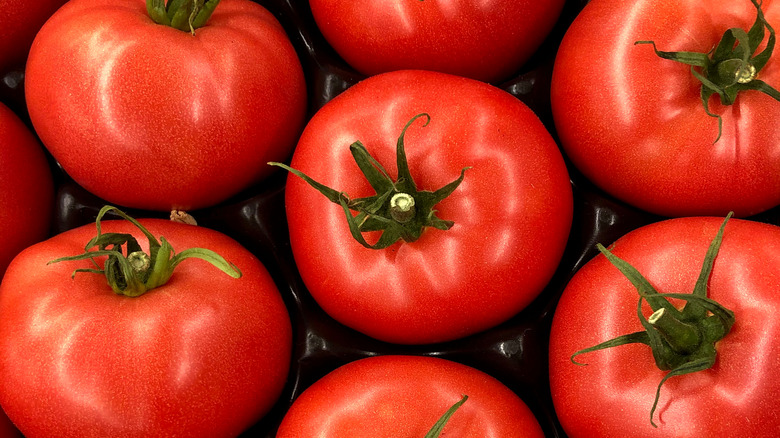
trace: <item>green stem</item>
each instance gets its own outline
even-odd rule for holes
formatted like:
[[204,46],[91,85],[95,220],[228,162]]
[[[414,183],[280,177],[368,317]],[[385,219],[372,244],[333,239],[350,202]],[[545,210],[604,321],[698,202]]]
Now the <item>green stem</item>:
[[674,351],[680,354],[689,354],[697,350],[701,344],[702,338],[700,331],[696,326],[684,322],[675,317],[664,308],[660,308],[649,317],[648,321],[661,335],[669,344]]
[[196,29],[204,26],[211,16],[219,3],[219,0],[170,0],[166,7],[165,0],[146,0],[147,11],[150,18],[155,22],[159,24],[172,27],[183,31],[190,32],[193,36]]
[[[210,263],[226,274],[234,278],[241,278],[241,273],[236,266],[228,262],[222,257],[211,250],[200,248],[188,248],[177,255],[168,241],[162,236],[159,241],[140,223],[115,207],[105,205],[97,215],[96,222],[97,235],[86,244],[84,253],[52,260],[47,264],[90,259],[97,269],[76,269],[71,276],[79,272],[105,275],[110,288],[117,294],[132,297],[137,297],[153,289],[163,285],[170,279],[176,266],[187,258],[199,258]],[[112,212],[136,226],[145,236],[149,243],[149,253],[143,252],[136,239],[131,234],[102,232],[101,221],[107,212]],[[101,269],[95,258],[107,256]],[[97,250],[89,251],[96,246]]]
[[[570,359],[574,364],[584,365],[574,360],[577,355],[633,343],[641,343],[651,348],[656,365],[659,369],[669,371],[657,387],[654,402],[650,411],[650,424],[657,427],[653,419],[660,395],[661,387],[670,378],[709,369],[715,363],[717,353],[715,345],[729,333],[735,321],[734,313],[720,304],[707,297],[707,286],[717,254],[721,244],[726,224],[733,214],[729,213],[722,223],[706,252],[700,273],[692,293],[659,293],[646,278],[627,262],[614,255],[606,248],[599,244],[597,246],[600,251],[635,287],[639,295],[636,311],[637,317],[645,330],[623,335],[575,352]],[[654,311],[650,318],[645,318],[642,309],[642,302],[646,300]],[[686,304],[682,310],[678,310],[667,299],[683,300]]]
[[[458,178],[435,191],[418,190],[410,172],[405,151],[404,137],[406,132],[416,119],[426,117],[425,127],[431,121],[427,113],[421,113],[408,120],[396,142],[396,158],[398,173],[396,180],[392,180],[383,166],[370,155],[366,148],[359,140],[350,145],[350,153],[366,179],[376,193],[374,196],[352,199],[344,193],[324,185],[298,170],[277,162],[268,162],[269,165],[280,167],[299,177],[334,203],[342,207],[353,238],[366,248],[375,249],[383,249],[400,240],[412,242],[418,239],[426,227],[447,230],[453,226],[453,222],[441,219],[436,216],[435,205],[451,195],[463,180],[468,167],[463,168]],[[382,231],[379,240],[372,245],[367,242],[361,233],[370,231]]]
[[[722,117],[711,112],[709,108],[709,99],[716,94],[720,97],[722,105],[733,105],[739,92],[751,90],[763,92],[776,100],[780,101],[780,92],[756,78],[771,56],[776,42],[775,31],[765,18],[759,0],[750,0],[757,9],[757,17],[749,31],[738,28],[731,28],[725,32],[716,48],[710,53],[688,52],[673,52],[659,51],[653,41],[636,41],[635,44],[651,44],[657,56],[691,66],[691,74],[701,82],[700,96],[705,112],[718,120],[718,133],[715,142],[720,139],[722,131]],[[769,33],[766,46],[761,52],[756,53],[764,39],[765,31]]]

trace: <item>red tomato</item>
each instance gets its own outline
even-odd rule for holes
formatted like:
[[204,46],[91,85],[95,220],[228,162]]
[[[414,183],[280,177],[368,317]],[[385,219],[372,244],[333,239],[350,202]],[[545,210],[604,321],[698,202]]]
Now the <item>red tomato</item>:
[[49,233],[52,215],[54,191],[51,171],[41,146],[33,135],[16,115],[4,105],[0,104],[0,278],[15,255],[28,246],[46,238]]
[[[701,100],[701,83],[692,75],[690,66],[660,58],[649,44],[634,45],[637,40],[653,40],[660,51],[684,51],[707,52],[715,48],[727,29],[737,27],[747,31],[756,19],[757,9],[749,0],[715,0],[704,2],[696,0],[639,0],[631,1],[593,0],[586,6],[565,35],[555,62],[551,95],[556,128],[565,152],[586,177],[610,194],[641,209],[666,216],[723,215],[733,210],[737,216],[748,216],[780,204],[780,131],[776,129],[780,103],[767,95],[756,91],[741,91],[733,105],[724,106],[716,95],[708,99],[710,111],[722,117],[722,133],[718,141],[718,120],[706,113]],[[780,89],[780,65],[774,55],[758,74],[758,79]],[[775,28],[780,28],[780,1],[764,0],[762,6],[766,19]]]
[[465,178],[450,196],[435,206],[436,216],[455,224],[447,231],[427,227],[417,241],[396,243],[382,250],[367,249],[352,238],[343,209],[292,174],[287,182],[286,202],[291,241],[296,263],[308,290],[327,313],[344,324],[383,341],[416,344],[453,340],[491,327],[510,318],[532,301],[547,284],[558,264],[568,236],[572,215],[572,194],[567,171],[557,146],[534,113],[513,96],[489,85],[466,78],[425,71],[399,71],[371,77],[336,97],[316,114],[305,129],[293,156],[292,167],[325,184],[356,198],[375,194],[350,155],[350,143],[359,140],[373,157],[386,168],[389,175],[396,175],[396,142],[406,123],[420,112],[430,114],[430,123],[412,122],[405,135],[405,148],[412,177],[420,190],[436,190],[455,180],[466,166]]
[[27,0],[3,0],[0,4],[0,47],[0,73],[11,67],[23,65],[35,35],[44,23],[58,8],[68,0],[38,0],[34,2]]
[[[601,254],[587,263],[573,278],[563,293],[554,316],[550,344],[550,382],[556,412],[569,437],[752,437],[767,436],[780,429],[777,401],[780,396],[780,384],[776,378],[780,370],[780,328],[774,316],[780,309],[780,278],[776,273],[780,264],[780,227],[732,218],[725,226],[722,242],[709,278],[708,296],[733,312],[735,322],[729,333],[715,345],[717,352],[715,366],[706,370],[670,378],[661,386],[659,403],[653,418],[657,428],[650,424],[650,413],[658,384],[667,373],[656,367],[651,349],[647,345],[629,344],[579,355],[574,359],[588,366],[577,366],[569,360],[574,353],[618,336],[644,330],[637,315],[638,293],[626,277]],[[722,222],[722,218],[680,218],[652,224],[628,233],[614,244],[613,253],[635,267],[661,293],[690,293],[696,283],[708,248]],[[648,316],[650,307],[644,306],[643,315]]]
[[219,203],[270,173],[265,162],[287,158],[302,126],[306,102],[305,84],[300,62],[282,27],[269,11],[248,0],[222,0],[205,26],[196,30],[195,35],[153,22],[143,0],[72,0],[49,20],[35,39],[29,58],[25,88],[30,116],[43,143],[77,183],[109,202],[137,208],[162,210],[199,208]]
[[[46,264],[55,258],[82,253],[85,243],[95,235],[95,226],[83,226],[58,235],[23,251],[10,265],[0,289],[0,401],[7,414],[27,437],[235,436],[259,420],[269,409],[281,392],[288,373],[292,343],[290,319],[275,284],[259,260],[233,240],[215,231],[161,220],[141,220],[154,236],[164,236],[178,252],[195,246],[211,249],[237,265],[244,276],[234,280],[202,260],[192,259],[181,262],[168,283],[134,298],[113,293],[104,276],[81,272],[70,278],[74,269],[95,267],[87,260]],[[101,224],[104,232],[132,233],[141,242],[143,235],[127,221],[106,221]]]
[[365,437],[368,433],[373,437],[423,437],[449,408],[467,395],[468,399],[452,414],[440,436],[494,438],[525,437],[544,437],[542,429],[528,407],[518,396],[496,379],[471,367],[439,358],[407,356],[377,356],[359,360],[340,367],[309,387],[297,398],[284,418],[277,433],[277,438],[309,437],[332,438]]
[[382,1],[358,2],[343,0],[310,0],[310,6],[316,22],[326,39],[346,62],[362,73],[369,75],[404,69],[419,69],[439,71],[491,82],[496,82],[507,78],[518,70],[535,51],[553,27],[563,7],[564,0],[548,0],[543,2],[530,0],[491,0],[478,2],[463,0]]

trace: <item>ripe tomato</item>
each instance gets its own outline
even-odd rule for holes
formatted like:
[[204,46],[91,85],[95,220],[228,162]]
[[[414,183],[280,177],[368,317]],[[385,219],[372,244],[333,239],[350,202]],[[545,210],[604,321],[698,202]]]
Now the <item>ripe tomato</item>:
[[378,1],[358,3],[345,0],[311,0],[310,4],[316,23],[326,39],[346,62],[362,73],[368,75],[403,69],[419,69],[439,71],[491,82],[496,82],[507,78],[518,70],[535,51],[553,27],[563,7],[564,0],[550,0],[543,2],[528,0],[492,0],[479,2],[462,0]]
[[[706,53],[714,49],[727,29],[738,28],[748,31],[756,19],[758,9],[748,0],[638,0],[632,1],[592,0],[584,9],[566,33],[555,61],[551,95],[555,124],[565,152],[586,177],[610,194],[641,209],[666,216],[721,215],[734,211],[738,217],[752,215],[780,204],[780,134],[776,127],[780,112],[780,102],[765,94],[754,90],[740,92],[732,105],[724,106],[716,94],[708,100],[709,110],[722,119],[722,132],[718,139],[718,119],[706,113],[701,96],[702,84],[691,74],[691,66],[658,57],[650,44],[634,44],[640,40],[654,41],[658,51],[689,51]],[[758,74],[758,79],[780,89],[780,66],[775,54]],[[766,20],[775,28],[780,27],[780,1],[764,0],[761,4]]]
[[286,187],[286,204],[291,243],[296,263],[308,290],[325,311],[341,323],[381,340],[412,345],[456,339],[494,326],[516,314],[534,299],[550,280],[565,247],[572,218],[572,193],[563,159],[553,140],[534,113],[511,95],[487,84],[470,79],[426,71],[398,71],[372,77],[343,92],[315,114],[303,132],[290,166],[354,199],[375,193],[351,157],[350,144],[359,140],[368,152],[394,176],[397,170],[396,143],[406,123],[423,112],[431,117],[427,126],[423,120],[412,122],[405,131],[405,149],[412,178],[420,190],[437,190],[457,178],[466,166],[464,179],[449,197],[435,205],[435,217],[455,223],[448,231],[427,227],[416,241],[400,241],[382,250],[368,249],[353,238],[342,207],[331,202],[298,177],[291,174]]
[[[550,337],[550,382],[556,412],[569,437],[759,437],[780,430],[780,418],[776,409],[780,385],[775,377],[780,371],[780,327],[773,316],[780,310],[780,278],[776,273],[780,264],[780,227],[732,218],[725,226],[711,273],[704,281],[708,286],[708,296],[733,312],[735,322],[729,333],[715,344],[717,354],[713,367],[702,371],[671,377],[661,387],[659,400],[653,419],[658,427],[654,429],[649,420],[657,386],[667,373],[656,367],[653,354],[647,345],[630,344],[578,355],[575,360],[588,366],[576,366],[570,359],[575,352],[621,335],[644,330],[637,314],[638,291],[622,273],[602,255],[597,256],[577,272],[563,293],[555,313]],[[683,293],[693,291],[709,246],[723,218],[700,217],[667,220],[636,229],[615,242],[612,253],[635,267],[659,293]],[[643,305],[643,316],[650,315],[649,306]]]
[[3,0],[0,4],[0,42],[0,74],[10,68],[23,65],[35,35],[44,23],[58,8],[68,0],[38,0],[32,3],[26,0]]
[[4,105],[0,104],[0,279],[8,265],[15,255],[28,246],[46,238],[49,233],[52,215],[54,191],[51,171],[41,146],[33,135],[16,115]]
[[222,0],[207,23],[192,34],[152,22],[143,0],[72,0],[48,21],[36,38],[29,57],[25,87],[31,121],[44,144],[73,179],[89,191],[110,202],[136,208],[161,210],[202,208],[222,201],[269,174],[266,161],[287,158],[303,124],[306,101],[305,85],[301,65],[287,35],[271,13],[249,0]]
[[[265,415],[281,392],[288,374],[292,340],[290,319],[275,284],[261,263],[237,242],[212,230],[157,219],[140,221],[154,236],[163,236],[183,255],[186,248],[203,247],[210,249],[237,265],[243,275],[240,279],[231,278],[200,259],[183,260],[167,283],[136,297],[114,294],[103,276],[81,272],[70,278],[73,270],[95,268],[89,260],[69,261],[47,264],[50,260],[83,252],[84,244],[95,235],[95,227],[89,225],[70,230],[26,249],[11,263],[0,289],[0,403],[16,425],[27,437],[222,436],[236,436]],[[127,221],[102,221],[103,232],[130,233],[140,241],[144,236]],[[141,241],[141,247],[148,252],[148,245]]]
[[281,423],[276,438],[301,437],[339,438],[363,437],[369,434],[373,437],[423,437],[446,411],[465,395],[469,398],[455,411],[443,429],[441,436],[499,438],[520,437],[544,437],[543,432],[532,412],[518,396],[496,379],[471,367],[439,358],[412,356],[375,356],[351,362],[330,373],[305,390],[295,401]]

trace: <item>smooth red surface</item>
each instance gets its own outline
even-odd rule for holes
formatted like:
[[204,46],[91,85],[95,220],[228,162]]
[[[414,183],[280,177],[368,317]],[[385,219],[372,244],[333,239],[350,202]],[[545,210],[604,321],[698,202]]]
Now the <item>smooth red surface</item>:
[[544,434],[531,411],[521,399],[502,383],[485,373],[458,363],[430,357],[394,356],[378,356],[359,360],[340,367],[306,389],[290,408],[278,431],[277,438],[317,437],[322,438],[343,438],[372,436],[378,438],[423,437],[446,411],[466,394],[469,398],[452,416],[442,432],[442,437],[517,438],[543,438]]
[[0,54],[0,73],[14,67],[23,67],[31,45],[36,34],[44,23],[58,8],[68,0],[38,0],[34,1],[24,0],[3,0],[0,4]]
[[319,111],[306,127],[292,159],[292,166],[316,180],[356,198],[374,194],[350,154],[349,145],[359,139],[394,179],[396,175],[396,141],[406,123],[417,114],[428,113],[432,119],[427,126],[419,119],[405,133],[405,147],[411,173],[419,190],[436,190],[457,178],[462,168],[470,166],[461,185],[450,196],[435,207],[438,217],[456,223],[449,231],[427,228],[416,242],[401,242],[382,250],[365,249],[351,235],[342,209],[292,174],[288,180],[286,200],[291,242],[297,266],[309,291],[326,312],[344,324],[376,338],[396,343],[419,344],[451,340],[492,327],[516,314],[541,292],[557,267],[568,236],[572,215],[572,195],[566,168],[554,141],[534,113],[516,98],[496,88],[474,80],[438,73],[418,71],[401,71],[374,76],[350,88]]
[[0,104],[0,207],[0,273],[0,279],[6,268],[16,254],[32,244],[48,237],[51,221],[54,190],[51,171],[41,146],[34,136],[19,118],[4,105]]
[[[756,18],[756,10],[750,1],[712,0],[594,0],[587,5],[569,29],[557,54],[552,83],[552,103],[556,126],[564,150],[578,168],[601,188],[620,199],[645,210],[667,216],[724,215],[733,210],[739,216],[748,216],[780,204],[780,133],[780,102],[760,92],[742,92],[732,106],[724,107],[716,95],[710,101],[710,110],[723,117],[722,136],[716,144],[718,130],[717,119],[707,115],[700,100],[700,83],[691,75],[690,66],[657,57],[650,45],[633,45],[636,40],[654,40],[659,50],[707,52],[714,48],[727,28],[738,27],[748,30]],[[780,64],[776,52],[757,78],[780,89]],[[780,1],[764,0],[762,5],[766,18],[775,29],[780,28]]]
[[155,23],[148,17],[144,0],[72,0],[49,20],[36,38],[28,61],[25,89],[30,117],[44,144],[78,184],[111,203],[137,208],[161,210],[202,208],[222,201],[271,173],[265,162],[287,158],[299,134],[305,112],[306,92],[301,65],[283,29],[270,12],[248,0],[222,0],[205,27],[198,29],[195,35]]
[[564,0],[537,1],[533,0],[427,0],[421,1],[375,0],[368,2],[358,2],[347,0],[311,0],[310,5],[316,22],[326,39],[350,66],[367,75],[403,69],[425,69],[460,75],[494,83],[506,79],[520,68],[536,50],[553,27],[563,7]]
[[[237,242],[215,231],[161,220],[141,221],[156,236],[165,236],[178,253],[193,246],[211,249],[239,267],[244,275],[239,279],[231,278],[203,260],[184,259],[168,283],[137,298],[115,295],[102,276],[81,272],[70,278],[74,269],[91,267],[90,261],[47,264],[51,259],[82,253],[85,244],[96,232],[92,224],[63,233],[26,250],[10,265],[0,289],[0,404],[26,437],[236,436],[260,419],[276,401],[287,378],[291,351],[291,323],[277,288],[261,263]],[[104,221],[103,232],[128,232],[145,241],[129,222]]]
[[[588,366],[574,365],[569,358],[575,352],[618,336],[642,330],[636,311],[639,296],[635,288],[603,255],[598,255],[576,274],[561,297],[553,321],[550,345],[550,381],[556,412],[569,437],[725,437],[754,437],[774,435],[780,428],[780,413],[777,408],[780,386],[776,377],[780,371],[780,328],[776,316],[780,308],[780,227],[731,218],[726,227],[709,282],[709,296],[734,312],[736,321],[730,333],[715,345],[719,354],[713,368],[697,373],[669,378],[663,386],[654,419],[657,429],[650,424],[650,413],[657,386],[666,373],[656,368],[650,348],[641,344],[632,344],[580,355],[575,359]],[[691,293],[699,274],[707,250],[724,218],[681,218],[653,224],[631,232],[615,243],[612,252],[637,268],[660,293]],[[652,313],[645,302],[645,317]]]

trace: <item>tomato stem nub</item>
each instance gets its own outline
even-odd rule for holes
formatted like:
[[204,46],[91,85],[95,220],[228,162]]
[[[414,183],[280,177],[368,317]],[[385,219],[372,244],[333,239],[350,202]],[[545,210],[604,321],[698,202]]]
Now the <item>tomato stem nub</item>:
[[[211,250],[200,248],[190,248],[176,254],[168,241],[162,236],[159,241],[139,222],[113,206],[104,206],[99,212],[96,219],[97,235],[87,243],[84,254],[59,258],[47,264],[88,259],[97,267],[93,269],[78,269],[73,272],[73,276],[80,272],[104,274],[109,285],[116,294],[136,297],[164,284],[170,279],[177,265],[187,258],[197,258],[207,261],[231,277],[240,279],[241,273],[236,266],[228,262],[222,257]],[[129,221],[139,228],[149,241],[149,253],[144,252],[135,238],[131,234],[117,233],[102,233],[101,222],[107,212],[112,212]],[[95,257],[108,256],[101,269]],[[89,251],[97,246],[98,250]]]
[[[639,293],[637,308],[637,315],[645,330],[624,335],[576,352],[570,357],[573,364],[584,365],[575,361],[573,357],[590,352],[632,343],[643,343],[651,348],[656,364],[660,370],[669,370],[657,387],[654,402],[650,412],[650,423],[656,428],[653,418],[659,399],[661,387],[666,380],[672,377],[709,369],[714,365],[717,353],[714,345],[729,333],[735,321],[734,313],[715,301],[707,297],[707,286],[714,262],[721,244],[725,227],[733,213],[729,213],[723,222],[708,249],[698,278],[692,293],[658,293],[652,285],[631,265],[613,254],[599,243],[597,246],[601,253],[632,283]],[[642,302],[646,300],[654,312],[650,317],[645,318],[642,311]],[[669,297],[687,302],[681,311],[668,301]]]
[[416,211],[414,197],[405,193],[398,193],[393,195],[390,201],[390,207],[389,211],[392,218],[401,224],[406,223],[413,218]]
[[648,318],[648,322],[655,328],[674,351],[680,354],[689,354],[695,352],[701,344],[702,338],[700,331],[696,326],[685,322],[673,316],[664,308],[660,308]]
[[[267,164],[280,167],[299,177],[325,196],[332,202],[341,206],[345,214],[352,236],[366,248],[383,249],[402,239],[407,242],[412,242],[418,239],[425,227],[431,227],[441,230],[447,230],[455,224],[451,221],[443,220],[436,216],[434,206],[452,194],[463,180],[468,167],[463,168],[458,178],[433,192],[418,190],[410,172],[404,148],[404,137],[407,130],[414,121],[422,117],[428,118],[424,126],[431,122],[428,114],[423,113],[415,116],[405,125],[397,141],[396,154],[398,177],[396,181],[392,180],[383,166],[372,157],[360,141],[356,141],[350,145],[350,151],[359,168],[376,193],[374,196],[351,199],[344,193],[323,185],[305,174],[282,163],[271,162]],[[378,240],[373,246],[367,242],[361,233],[369,231],[383,231]],[[356,211],[357,215],[353,216],[352,211]]]
[[[720,139],[722,131],[722,117],[711,112],[709,108],[709,98],[715,94],[719,95],[722,105],[732,105],[740,91],[754,90],[762,92],[779,101],[780,101],[780,92],[757,78],[758,73],[765,66],[772,54],[776,40],[775,31],[765,18],[758,0],[751,0],[757,11],[756,20],[748,32],[739,28],[732,28],[727,30],[714,50],[709,53],[689,52],[671,52],[659,51],[653,41],[636,41],[635,44],[651,44],[657,56],[691,66],[692,75],[701,83],[700,96],[705,112],[718,120],[718,135],[715,142]],[[769,33],[766,47],[760,53],[755,54],[764,39],[766,29]]]
[[153,21],[159,24],[168,26],[195,34],[195,30],[205,25],[219,3],[219,0],[170,0],[166,7],[165,0],[146,0],[146,6],[148,14]]

